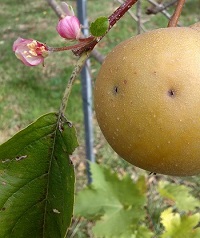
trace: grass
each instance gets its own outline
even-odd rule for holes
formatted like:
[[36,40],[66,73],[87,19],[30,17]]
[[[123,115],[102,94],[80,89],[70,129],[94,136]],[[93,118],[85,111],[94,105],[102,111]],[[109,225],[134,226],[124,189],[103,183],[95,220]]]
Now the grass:
[[[75,56],[70,52],[62,52],[56,53],[49,57],[45,61],[45,67],[40,66],[31,68],[25,66],[17,59],[12,51],[12,43],[20,36],[24,38],[33,38],[46,43],[50,46],[60,46],[66,43],[57,33],[55,29],[58,20],[55,14],[45,1],[38,0],[32,1],[20,0],[16,1],[5,0],[1,2],[0,15],[1,15],[0,22],[1,27],[0,36],[0,103],[0,143],[4,142],[18,131],[23,128],[43,114],[53,111],[58,111],[61,99],[68,80],[76,60]],[[78,78],[75,83],[70,98],[67,110],[67,115],[69,120],[73,121],[77,128],[80,146],[74,157],[77,173],[77,187],[81,188],[86,181],[84,163],[85,156],[83,119],[80,78]],[[118,157],[105,141],[99,129],[94,116],[95,136],[95,149],[98,162],[107,164],[120,174],[126,171],[131,174],[137,176],[137,173],[143,173],[143,171],[133,167]],[[98,45],[97,49],[104,55],[105,55],[116,45],[123,40],[129,38],[137,33],[137,25],[130,15],[128,13],[110,32]],[[118,6],[117,1],[111,0],[88,0],[88,18],[90,22],[96,19],[97,16],[109,16]],[[181,19],[182,25],[189,25],[200,20],[199,11],[200,4],[199,0],[188,0],[182,14]],[[154,16],[147,16],[145,13],[148,3],[144,0],[142,12],[144,24],[147,29],[153,29],[167,26],[168,21],[161,13]],[[92,77],[94,81],[100,67],[100,64],[91,58],[91,67]],[[75,237],[87,237],[88,233],[85,235],[79,231]],[[74,6],[76,1],[68,1]],[[199,180],[195,178],[195,184],[199,183]],[[132,12],[135,13],[135,7],[133,7]],[[173,7],[168,11],[173,12]]]

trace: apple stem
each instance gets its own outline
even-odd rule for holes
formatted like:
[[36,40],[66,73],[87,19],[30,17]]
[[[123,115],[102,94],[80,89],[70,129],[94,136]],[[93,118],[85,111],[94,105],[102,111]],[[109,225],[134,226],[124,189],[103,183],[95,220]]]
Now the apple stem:
[[168,24],[168,27],[176,27],[180,16],[184,5],[185,4],[185,0],[178,0],[176,8],[173,15],[172,16]]

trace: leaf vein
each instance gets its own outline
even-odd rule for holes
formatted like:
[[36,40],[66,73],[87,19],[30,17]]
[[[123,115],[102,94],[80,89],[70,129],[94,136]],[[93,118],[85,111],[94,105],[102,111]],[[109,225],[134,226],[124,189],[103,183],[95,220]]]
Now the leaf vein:
[[52,150],[50,158],[48,172],[47,187],[46,192],[46,196],[45,200],[46,200],[44,212],[43,230],[43,237],[46,237],[44,236],[45,232],[46,219],[47,211],[47,200],[49,192],[49,188],[50,178],[49,180],[50,175],[50,171],[52,166],[52,162],[56,144],[57,132],[59,129],[59,123],[61,119],[61,114],[58,115],[60,116],[58,116],[55,130],[54,135],[53,141]]
[[7,197],[7,198],[4,203],[3,202],[2,209],[4,207],[8,200],[18,193],[20,190],[26,186],[27,186],[32,182],[37,179],[39,179],[43,176],[47,175],[47,173],[43,173],[43,174],[36,177],[35,177],[26,183],[21,186],[22,187],[17,188],[17,190],[13,192],[12,191],[12,195]]
[[24,215],[31,209],[40,203],[44,202],[45,201],[45,197],[43,200],[38,201],[30,207],[25,211],[23,213],[17,220],[13,226],[11,230],[10,236],[11,235],[12,235],[13,232],[15,227],[19,222]]

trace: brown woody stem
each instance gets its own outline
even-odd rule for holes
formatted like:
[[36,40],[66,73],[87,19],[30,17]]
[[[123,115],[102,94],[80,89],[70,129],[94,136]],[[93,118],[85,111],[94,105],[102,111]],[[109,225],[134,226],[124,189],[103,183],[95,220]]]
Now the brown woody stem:
[[[113,14],[108,17],[109,23],[109,28],[107,32],[114,26],[117,22],[138,0],[126,0],[122,5],[113,12]],[[73,50],[74,54],[79,56],[84,52],[90,50],[92,50],[96,45],[105,35],[97,38],[94,37],[92,41],[85,45],[85,46],[78,49]]]
[[168,27],[176,27],[180,16],[184,5],[185,4],[185,0],[178,0],[177,5],[175,11],[170,20],[168,24]]
[[120,18],[138,1],[139,0],[126,0],[120,7],[116,9],[112,15],[108,18],[109,20],[110,25],[109,29],[111,29]]

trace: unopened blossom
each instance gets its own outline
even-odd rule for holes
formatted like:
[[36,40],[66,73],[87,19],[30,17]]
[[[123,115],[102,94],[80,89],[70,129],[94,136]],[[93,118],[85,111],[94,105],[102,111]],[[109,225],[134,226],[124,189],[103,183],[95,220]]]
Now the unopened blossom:
[[57,28],[56,28],[60,36],[68,40],[74,40],[80,38],[80,34],[81,32],[80,27],[80,23],[77,17],[73,16],[67,16],[63,18],[58,22]]
[[61,5],[62,9],[66,16],[59,20],[57,27],[58,28],[56,28],[60,36],[68,40],[72,40],[79,39],[81,34],[81,28],[80,23],[78,19],[74,14],[73,8],[71,6],[64,2],[62,2]]
[[42,63],[43,65],[44,61],[44,58],[48,56],[49,52],[46,45],[42,43],[32,39],[24,39],[20,37],[14,42],[13,47],[13,51],[14,51],[17,58],[22,61],[25,65],[30,66],[35,66]]

